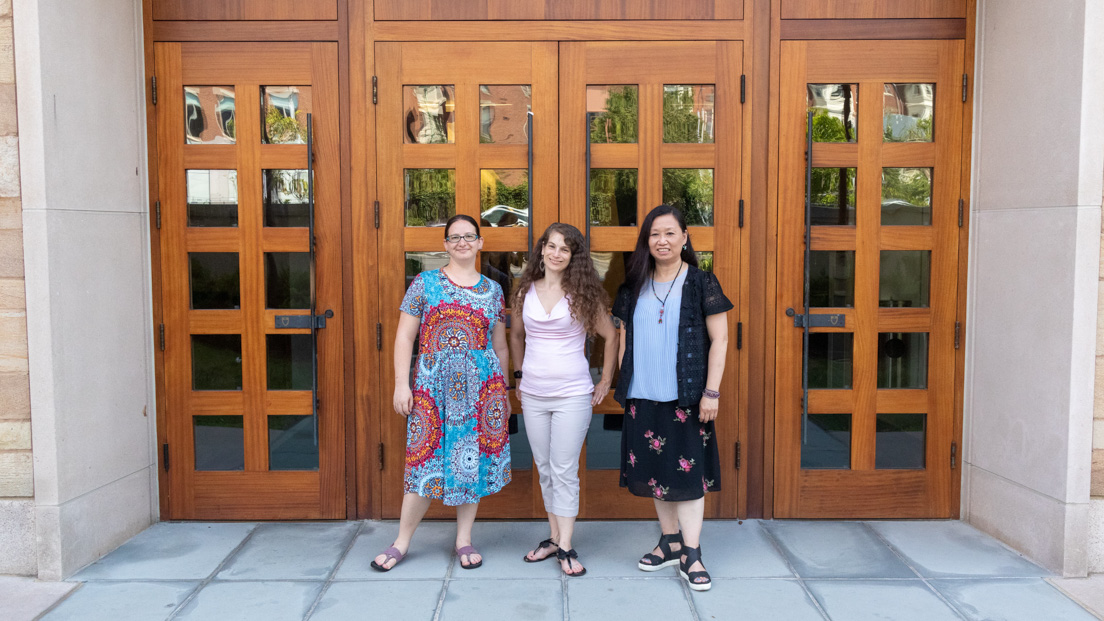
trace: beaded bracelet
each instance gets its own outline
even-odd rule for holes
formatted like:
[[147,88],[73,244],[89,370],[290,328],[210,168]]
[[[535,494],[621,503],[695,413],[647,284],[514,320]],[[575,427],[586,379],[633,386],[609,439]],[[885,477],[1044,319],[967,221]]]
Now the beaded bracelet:
[[703,396],[708,398],[715,399],[719,399],[720,395],[718,391],[711,390],[707,388],[703,390]]

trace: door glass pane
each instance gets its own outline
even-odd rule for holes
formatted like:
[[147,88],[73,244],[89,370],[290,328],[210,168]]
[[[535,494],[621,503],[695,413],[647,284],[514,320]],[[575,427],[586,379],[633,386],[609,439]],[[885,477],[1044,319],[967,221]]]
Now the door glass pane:
[[875,469],[921,469],[925,467],[926,414],[876,414],[876,442]]
[[810,251],[810,298],[809,303],[811,307],[854,307],[854,251]]
[[586,439],[586,470],[620,470],[622,414],[599,414],[593,415]]
[[195,310],[208,309],[232,310],[240,308],[240,275],[238,253],[230,252],[206,252],[202,253],[189,253],[189,275],[191,294],[191,308]]
[[663,203],[680,208],[683,213],[688,226],[712,226],[714,201],[713,169],[663,169],[662,178]]
[[852,385],[853,361],[853,333],[821,333],[809,334],[808,377],[809,389],[850,389]]
[[298,252],[290,253],[282,252],[280,253],[265,253],[265,274],[266,308],[275,309],[310,309],[310,255],[306,252]]
[[481,226],[502,227],[528,227],[528,169],[480,169]]
[[927,389],[928,361],[928,332],[917,333],[878,333],[878,380],[877,385],[879,389]]
[[310,415],[274,415],[268,417],[269,470],[317,470],[319,460],[318,441],[314,417]]
[[190,227],[237,227],[238,221],[237,170],[186,170],[187,224]]
[[406,226],[443,226],[449,218],[456,214],[455,183],[455,171],[451,169],[405,169],[404,174],[405,200],[405,214]]
[[184,86],[186,144],[234,144],[236,140],[235,127],[235,91],[233,86]]
[[453,95],[455,88],[451,85],[411,85],[403,87],[404,131],[404,144],[442,144],[455,142],[454,135],[454,117],[455,101]]
[[312,365],[313,353],[310,334],[266,334],[267,390],[313,390],[313,376]]
[[586,94],[588,119],[590,119],[590,143],[636,143],[638,139],[638,116],[639,98],[638,87],[634,85],[611,86],[607,85],[588,85]]
[[858,84],[807,84],[807,108],[814,113],[812,132],[814,142],[845,143],[852,143],[857,141],[857,104]]
[[193,390],[198,391],[238,391],[242,390],[242,355],[241,336],[237,334],[207,334],[203,335],[192,335],[192,354]]
[[510,306],[512,293],[527,263],[527,251],[517,251],[513,252],[480,252],[481,263],[480,268],[483,275],[499,284],[506,299],[506,307]]
[[932,142],[934,134],[934,95],[935,85],[930,83],[888,83],[884,85],[883,104],[883,142]]
[[309,227],[308,181],[307,170],[266,170],[262,171],[263,187],[264,227]]
[[590,169],[590,216],[592,226],[637,226],[637,169]]
[[213,416],[193,416],[195,471],[237,471],[244,470],[244,436],[243,415],[215,415]]
[[[615,300],[618,287],[625,281],[626,265],[631,252],[591,252],[591,258],[600,279],[609,296],[610,304]],[[595,337],[589,348],[588,357],[591,376],[595,383],[600,382],[604,363],[604,351],[605,341],[600,337]],[[611,387],[611,394],[617,385],[619,374],[618,364],[614,364],[614,377]],[[615,318],[615,326],[618,324]]]
[[307,139],[307,122],[306,115],[311,112],[311,88],[307,86],[260,86],[262,109],[262,144],[305,144]]
[[409,288],[413,280],[418,274],[443,267],[449,263],[449,257],[446,251],[423,251],[421,252],[409,252],[405,253],[405,288]]
[[519,413],[515,413],[518,429],[517,433],[512,435],[510,439],[511,457],[511,466],[512,470],[531,470],[533,466],[531,445],[528,439],[525,427],[524,416]]
[[880,266],[880,284],[879,307],[929,307],[930,268],[931,250],[905,250],[903,251],[881,251]]
[[531,87],[527,85],[480,85],[480,143],[489,144],[528,144],[527,126],[528,113],[531,109]]
[[851,414],[808,414],[808,424],[804,428],[805,438],[801,450],[801,468],[806,469],[850,469],[851,418]]
[[811,221],[814,226],[837,225],[848,225],[852,226],[856,224],[855,206],[856,168],[812,168],[811,173],[812,188],[811,193]]
[[698,260],[698,268],[706,272],[713,273],[713,267],[714,253],[710,251],[696,251],[695,254]]
[[715,89],[714,85],[665,85],[663,104],[663,142],[668,143],[714,143],[714,115]]
[[932,185],[933,168],[882,168],[882,179],[881,225],[931,225]]

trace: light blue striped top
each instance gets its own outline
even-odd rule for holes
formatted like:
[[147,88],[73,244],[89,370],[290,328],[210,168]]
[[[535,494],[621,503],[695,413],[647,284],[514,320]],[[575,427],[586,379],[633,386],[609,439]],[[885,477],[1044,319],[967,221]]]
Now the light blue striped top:
[[[675,280],[665,305],[661,305],[660,301],[673,284],[656,282],[654,293],[650,282],[642,290],[633,314],[633,373],[627,395],[631,399],[644,399],[662,402],[678,400],[678,392],[676,366],[678,350],[678,329],[682,292],[688,271],[685,267]],[[663,322],[659,324],[660,308],[664,309]]]

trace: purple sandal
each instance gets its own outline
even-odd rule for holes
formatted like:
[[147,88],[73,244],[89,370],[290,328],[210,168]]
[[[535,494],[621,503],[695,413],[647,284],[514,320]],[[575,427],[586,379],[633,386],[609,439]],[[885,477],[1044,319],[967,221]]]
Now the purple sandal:
[[[396,547],[392,546],[382,552],[386,557],[383,564],[378,564],[374,559],[371,563],[371,567],[376,570],[383,572],[386,572],[398,565],[404,558],[404,554],[399,551]],[[385,565],[392,559],[396,560],[395,564],[390,567]]]
[[[474,554],[481,554],[473,546],[469,545],[456,549],[456,551],[458,558],[468,554],[470,561],[470,556]],[[482,564],[482,560],[472,563],[465,564],[461,558],[460,560],[460,566],[464,569],[474,569],[480,567]]]

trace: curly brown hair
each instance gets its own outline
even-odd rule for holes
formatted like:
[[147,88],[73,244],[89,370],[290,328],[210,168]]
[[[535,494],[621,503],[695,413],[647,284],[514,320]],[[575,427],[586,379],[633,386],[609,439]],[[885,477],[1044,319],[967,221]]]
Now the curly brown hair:
[[514,314],[520,317],[523,310],[524,299],[531,285],[545,276],[542,264],[542,251],[552,233],[560,233],[571,252],[571,258],[564,272],[562,286],[569,299],[569,306],[572,317],[583,325],[588,335],[597,333],[598,322],[609,310],[609,296],[603,285],[593,264],[588,245],[581,232],[574,226],[558,222],[550,225],[536,243],[513,296],[511,307]]

